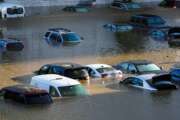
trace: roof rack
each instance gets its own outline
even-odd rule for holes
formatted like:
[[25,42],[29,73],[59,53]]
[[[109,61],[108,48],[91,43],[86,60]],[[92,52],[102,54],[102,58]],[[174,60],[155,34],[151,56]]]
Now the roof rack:
[[67,32],[71,32],[71,30],[64,28],[51,28],[48,30],[52,31],[61,32],[59,31]]

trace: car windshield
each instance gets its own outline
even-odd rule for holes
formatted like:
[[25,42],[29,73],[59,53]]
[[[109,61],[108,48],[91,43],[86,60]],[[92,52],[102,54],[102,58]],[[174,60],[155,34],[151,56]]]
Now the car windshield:
[[81,40],[80,36],[74,33],[65,33],[67,34],[62,34],[63,39],[69,41],[74,41]]
[[84,87],[83,86],[79,84],[80,85],[66,86],[62,87],[58,87],[59,90],[61,94],[61,96],[65,97],[66,96],[76,96],[87,95],[88,94]]
[[147,72],[156,71],[160,71],[161,70],[157,65],[153,64],[139,64],[141,65],[137,65],[137,70],[138,68],[139,72]]
[[99,68],[95,69],[100,73],[103,73],[115,70],[111,67],[101,67],[103,68]]
[[159,17],[154,17],[149,19],[148,18],[148,23],[151,25],[155,25],[164,24],[164,20],[163,20]]
[[52,103],[52,100],[50,96],[48,95],[50,94],[44,93],[42,94],[30,94],[26,95],[25,99],[26,97],[26,102],[29,104],[45,104]]

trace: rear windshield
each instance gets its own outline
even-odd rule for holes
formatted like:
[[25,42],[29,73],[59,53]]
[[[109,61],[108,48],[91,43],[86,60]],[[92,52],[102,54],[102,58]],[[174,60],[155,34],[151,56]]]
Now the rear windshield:
[[58,88],[61,94],[61,96],[64,96],[62,97],[67,96],[76,96],[87,95],[88,94],[84,87],[83,86],[79,84],[80,85],[76,85],[70,86],[60,87]]
[[47,104],[52,103],[52,100],[50,96],[48,95],[50,94],[43,93],[45,94],[40,94],[32,95],[34,94],[26,95],[26,100],[27,104]]
[[73,78],[76,78],[82,76],[80,77],[87,76],[88,76],[88,72],[87,69],[83,68],[79,69],[73,69],[67,70],[65,71],[65,75]]
[[101,68],[96,69],[99,73],[103,73],[115,70],[111,67],[103,67]]
[[24,10],[23,12],[23,8],[8,8],[7,11],[7,13],[11,15],[16,14],[23,14]]

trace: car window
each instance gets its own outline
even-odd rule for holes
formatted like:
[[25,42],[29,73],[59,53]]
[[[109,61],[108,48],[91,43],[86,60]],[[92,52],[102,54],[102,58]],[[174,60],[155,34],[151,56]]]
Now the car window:
[[64,69],[62,67],[58,66],[53,66],[51,73],[63,75],[64,73]]
[[127,72],[128,66],[130,64],[127,63],[123,63],[119,65],[118,68],[125,72],[126,70]]
[[55,87],[51,86],[50,85],[49,92],[52,97],[59,97],[59,95]]
[[88,72],[91,77],[95,75],[96,74],[95,71],[90,68],[86,68],[88,69]]
[[56,42],[61,42],[62,40],[59,34],[55,33],[52,33],[50,36],[50,40]]
[[139,72],[147,72],[156,71],[160,71],[161,70],[157,65],[153,64],[139,64],[141,65],[137,65],[137,68]]
[[41,67],[39,73],[40,74],[48,74],[50,66],[48,65],[44,65],[46,66]]
[[134,85],[139,86],[143,86],[143,81],[137,78],[133,78],[135,79],[132,79],[131,84]]
[[129,64],[128,71],[128,72],[132,72],[136,73],[137,72],[136,68],[133,64]]
[[51,32],[46,32],[45,37],[48,37],[50,33]]

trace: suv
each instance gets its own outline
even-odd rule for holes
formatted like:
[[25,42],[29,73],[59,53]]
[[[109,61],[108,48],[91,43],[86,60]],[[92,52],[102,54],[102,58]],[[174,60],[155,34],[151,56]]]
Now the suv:
[[48,64],[43,66],[38,70],[34,72],[39,75],[48,74],[57,74],[72,78],[72,79],[85,80],[89,80],[89,75],[87,71],[87,67],[77,64],[73,63],[57,63],[53,64]]
[[137,15],[132,16],[130,22],[134,27],[146,29],[156,29],[169,27],[165,25],[166,22],[159,16],[155,15],[145,14],[139,14]]
[[21,85],[16,85],[12,86],[6,87],[2,89],[1,88],[1,93],[5,100],[12,100],[20,103],[27,104],[48,104],[52,103],[52,99],[50,95],[49,95],[47,91],[37,88],[31,86]]
[[175,45],[180,45],[180,27],[174,27],[169,29],[167,39],[168,39],[168,43],[170,46]]
[[73,80],[73,79],[58,75],[53,74],[50,74],[46,75],[40,75],[32,77],[30,84],[34,86],[39,88],[44,89],[53,97],[57,97],[78,96],[88,95],[88,94],[84,86],[81,85],[79,81],[75,80]]
[[18,40],[10,39],[0,39],[0,49],[3,51],[19,51],[23,50],[24,46],[22,42]]
[[47,42],[50,43],[80,43],[83,39],[83,38],[79,36],[79,35],[74,32],[71,32],[71,30],[63,28],[51,28],[53,29],[49,29],[48,32],[46,32],[44,37]]

